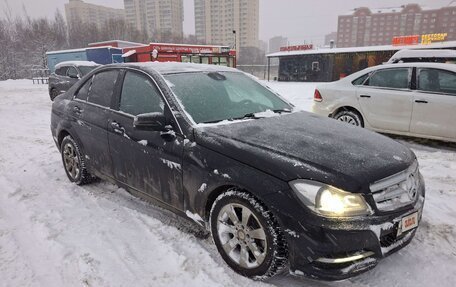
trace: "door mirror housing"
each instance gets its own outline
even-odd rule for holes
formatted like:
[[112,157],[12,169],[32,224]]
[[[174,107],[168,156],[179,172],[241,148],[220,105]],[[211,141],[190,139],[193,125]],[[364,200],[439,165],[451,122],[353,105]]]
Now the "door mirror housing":
[[144,129],[156,131],[166,131],[168,127],[165,115],[163,113],[155,112],[153,113],[148,113],[137,115],[134,119],[134,120],[133,124],[135,128],[140,129]]

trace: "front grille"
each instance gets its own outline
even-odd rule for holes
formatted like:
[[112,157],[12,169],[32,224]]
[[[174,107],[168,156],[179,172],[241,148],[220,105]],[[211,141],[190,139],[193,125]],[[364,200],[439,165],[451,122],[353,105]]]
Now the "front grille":
[[392,211],[415,202],[418,196],[420,184],[420,177],[418,167],[418,163],[415,161],[408,169],[404,171],[371,184],[370,188],[377,207],[380,211]]

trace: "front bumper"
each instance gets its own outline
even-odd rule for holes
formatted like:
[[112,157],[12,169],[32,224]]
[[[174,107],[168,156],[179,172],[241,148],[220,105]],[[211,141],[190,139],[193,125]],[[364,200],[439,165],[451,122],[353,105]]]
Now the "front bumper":
[[424,203],[424,185],[422,185],[419,198],[412,207],[405,208],[400,211],[353,220],[317,220],[313,219],[311,224],[307,224],[308,220],[303,219],[299,223],[301,231],[287,232],[290,264],[290,273],[294,275],[303,275],[310,277],[327,280],[342,280],[365,272],[376,266],[379,260],[393,253],[409,244],[415,235],[417,228],[400,234],[398,232],[403,217],[418,212],[418,222],[420,222]]

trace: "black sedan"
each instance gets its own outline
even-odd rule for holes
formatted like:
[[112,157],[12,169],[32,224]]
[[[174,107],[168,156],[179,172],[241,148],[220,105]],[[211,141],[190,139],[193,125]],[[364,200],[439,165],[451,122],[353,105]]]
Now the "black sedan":
[[87,184],[97,177],[112,182],[141,197],[166,207],[180,215],[189,217],[210,231],[219,252],[228,265],[238,273],[255,279],[264,279],[289,268],[291,273],[332,280],[347,278],[373,268],[380,259],[407,245],[414,236],[421,218],[425,192],[424,184],[414,153],[399,143],[378,134],[304,112],[298,112],[291,104],[251,77],[235,69],[207,65],[172,63],[130,63],[105,66],[92,71],[63,95],[57,98],[53,104],[51,129],[69,179],[77,184]]

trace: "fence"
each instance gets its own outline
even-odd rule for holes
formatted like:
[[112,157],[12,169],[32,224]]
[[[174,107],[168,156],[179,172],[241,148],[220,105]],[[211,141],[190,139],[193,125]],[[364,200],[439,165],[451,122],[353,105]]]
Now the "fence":
[[[268,66],[266,65],[237,65],[237,68],[247,73],[249,73],[262,80],[268,80]],[[278,77],[279,67],[278,65],[271,65],[269,71],[269,80],[274,81],[272,80],[277,80]]]

